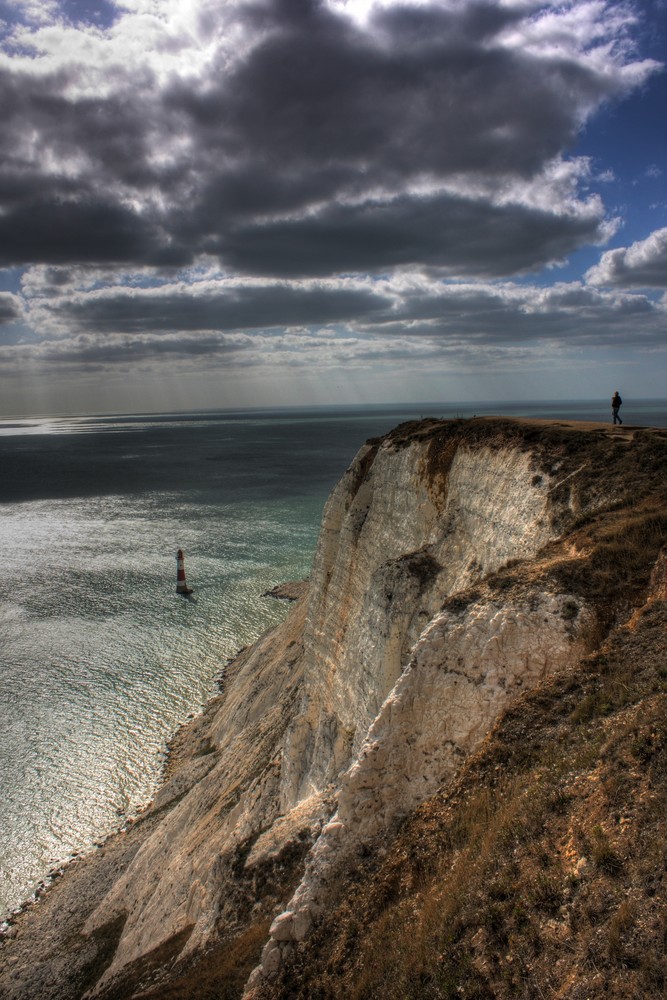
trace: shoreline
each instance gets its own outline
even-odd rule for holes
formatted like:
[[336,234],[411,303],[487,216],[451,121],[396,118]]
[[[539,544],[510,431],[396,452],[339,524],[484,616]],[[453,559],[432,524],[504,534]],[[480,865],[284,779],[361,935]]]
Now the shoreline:
[[[124,814],[121,824],[102,839],[94,841],[89,847],[78,850],[57,864],[43,876],[29,895],[5,913],[0,913],[0,942],[13,937],[12,929],[21,916],[42,901],[49,892],[71,869],[108,848],[115,840],[124,836],[155,811],[160,811],[167,803],[156,804],[164,788],[197,753],[192,747],[197,729],[207,724],[224,694],[226,672],[275,626],[271,626],[251,643],[240,647],[225,662],[218,675],[213,678],[213,683],[217,689],[202,705],[198,712],[189,714],[176,728],[166,740],[163,756],[153,794],[149,801],[139,805],[130,813]],[[261,595],[290,603],[298,602],[308,592],[309,578],[301,580],[286,581],[275,586]],[[208,748],[200,743],[199,752],[202,757],[206,755]]]

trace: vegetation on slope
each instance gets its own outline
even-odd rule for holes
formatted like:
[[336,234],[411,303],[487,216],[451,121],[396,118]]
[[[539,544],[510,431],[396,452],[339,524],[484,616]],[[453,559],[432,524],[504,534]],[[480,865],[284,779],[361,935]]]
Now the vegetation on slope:
[[516,998],[657,998],[665,995],[667,981],[667,604],[656,600],[627,627],[617,628],[606,644],[569,676],[557,677],[513,706],[453,787],[424,804],[391,842],[380,844],[348,876],[341,903],[327,918],[283,978],[257,995],[305,1000],[398,1000]]
[[[597,610],[599,647],[568,675],[553,677],[511,706],[454,785],[424,804],[398,831],[388,832],[347,874],[337,904],[277,980],[255,991],[254,1000],[437,1000],[644,998],[662,998],[667,988],[667,585],[643,608],[650,575],[667,541],[667,433],[639,431],[616,440],[609,432],[534,427],[497,420],[498,443],[506,444],[509,434],[537,449],[543,472],[556,469],[569,513],[560,538],[534,563],[515,562],[486,582],[499,591],[542,579],[546,587],[579,595]],[[435,478],[451,461],[449,440],[433,425],[432,470]],[[489,421],[471,421],[459,428],[464,439],[476,440]],[[397,447],[425,429],[407,425],[395,432]]]

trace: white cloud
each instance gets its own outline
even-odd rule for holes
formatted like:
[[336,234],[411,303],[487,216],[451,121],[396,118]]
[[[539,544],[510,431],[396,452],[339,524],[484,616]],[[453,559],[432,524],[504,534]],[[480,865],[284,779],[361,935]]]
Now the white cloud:
[[423,273],[398,273],[380,280],[371,278],[282,281],[205,276],[198,281],[165,281],[151,287],[128,287],[107,276],[103,286],[86,272],[80,276],[51,270],[32,273],[24,283],[26,312],[43,343],[34,347],[38,354],[58,340],[62,346],[48,348],[48,358],[85,362],[95,356],[112,365],[138,355],[158,361],[189,357],[195,368],[204,355],[228,365],[239,359],[280,356],[281,365],[297,360],[302,347],[311,362],[324,363],[332,348],[353,342],[356,357],[361,351],[391,361],[401,343],[413,357],[469,353],[471,349],[502,351],[560,342],[569,350],[624,341],[629,321],[635,325],[634,347],[649,349],[664,346],[665,306],[637,292],[607,291],[571,281],[546,288],[514,283],[463,282],[450,284]]
[[627,247],[623,247],[604,252],[599,263],[587,272],[586,279],[590,285],[635,288],[667,288],[667,227],[655,231],[645,239],[634,243]]

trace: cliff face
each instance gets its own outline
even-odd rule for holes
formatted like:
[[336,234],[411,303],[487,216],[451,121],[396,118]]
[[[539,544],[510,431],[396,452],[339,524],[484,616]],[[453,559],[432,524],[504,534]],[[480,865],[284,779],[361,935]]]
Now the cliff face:
[[547,480],[535,472],[533,455],[515,447],[457,446],[456,439],[438,442],[427,435],[405,441],[398,437],[364,446],[328,502],[324,512],[320,541],[314,562],[305,632],[305,687],[303,708],[290,728],[284,770],[284,803],[286,807],[332,780],[356,756],[383,703],[408,661],[412,648],[437,613],[443,600],[513,558],[530,558],[554,533],[548,499]]
[[[310,585],[282,625],[237,657],[227,672],[223,694],[176,741],[169,774],[152,807],[133,827],[64,878],[14,926],[6,946],[14,960],[8,998],[206,996],[213,983],[220,996],[240,996],[249,970],[262,958],[245,987],[248,995],[274,989],[329,912],[340,906],[344,875],[440,789],[449,787],[505,710],[519,695],[571,670],[625,614],[645,599],[651,567],[665,538],[665,498],[656,488],[655,469],[666,470],[667,439],[658,432],[588,430],[516,421],[414,423],[363,446],[326,505]],[[610,582],[600,553],[618,544],[619,531],[640,530],[648,537],[624,586]],[[71,975],[48,987],[54,964],[66,965],[54,937],[67,938]],[[52,930],[48,942],[36,943],[46,913]],[[621,520],[625,501],[632,499],[634,528]],[[77,877],[87,896],[75,907]]]

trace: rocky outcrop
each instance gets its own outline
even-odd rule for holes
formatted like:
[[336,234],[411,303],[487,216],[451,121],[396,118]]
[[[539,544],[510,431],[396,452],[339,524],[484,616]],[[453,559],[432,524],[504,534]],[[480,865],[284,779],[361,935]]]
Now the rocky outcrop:
[[592,623],[591,613],[566,596],[532,591],[522,594],[476,601],[459,611],[446,610],[438,614],[423,632],[406,667],[380,709],[354,762],[341,779],[337,812],[323,830],[309,857],[306,873],[288,907],[272,924],[260,966],[251,978],[250,989],[264,976],[275,974],[295,944],[305,939],[318,918],[337,902],[336,873],[347,868],[351,858],[455,776],[467,754],[476,749],[508,701],[552,672],[569,666],[585,652]]
[[[611,1000],[665,996],[665,844],[667,840],[667,605],[663,582],[667,550],[662,550],[642,605],[612,628],[598,648],[571,667],[549,674],[534,688],[512,700],[475,752],[468,755],[455,779],[444,782],[394,830],[384,830],[352,852],[336,868],[336,884],[322,894],[327,903],[311,926],[297,903],[309,901],[301,891],[272,927],[273,943],[265,949],[270,976],[255,977],[252,1000],[337,1000],[338,996],[434,999],[445,996],[511,998],[546,996]],[[325,889],[323,857],[317,873],[311,861],[302,884],[315,904],[318,889]],[[338,858],[352,835],[343,831]],[[663,508],[661,535],[667,531],[667,511]],[[362,825],[353,814],[349,826]]]
[[[105,949],[70,995],[104,999],[161,995],[151,991],[257,928],[256,952],[247,959],[249,972],[264,942],[261,961],[247,987],[248,995],[277,973],[337,898],[340,871],[458,773],[509,703],[549,675],[573,667],[597,637],[601,611],[576,572],[591,550],[575,526],[619,504],[618,477],[611,489],[618,442],[605,431],[572,429],[519,421],[417,422],[364,445],[327,503],[307,595],[300,598],[282,625],[237,657],[228,670],[223,693],[177,739],[167,780],[142,822],[146,830],[113,879],[76,929],[81,942],[106,941]],[[624,461],[633,453],[633,434],[626,429]],[[17,977],[10,999],[29,996]],[[570,567],[570,576],[554,572],[560,564]]]
[[390,437],[382,442],[364,446],[325,507],[320,538],[312,572],[310,599],[304,634],[305,658],[305,690],[301,709],[289,730],[283,772],[284,804],[288,805],[335,779],[358,752],[375,717],[409,659],[412,648],[437,613],[443,600],[514,558],[530,558],[554,535],[548,501],[548,479],[536,473],[534,455],[519,447],[456,446],[456,439],[443,442],[428,438],[406,442]]

